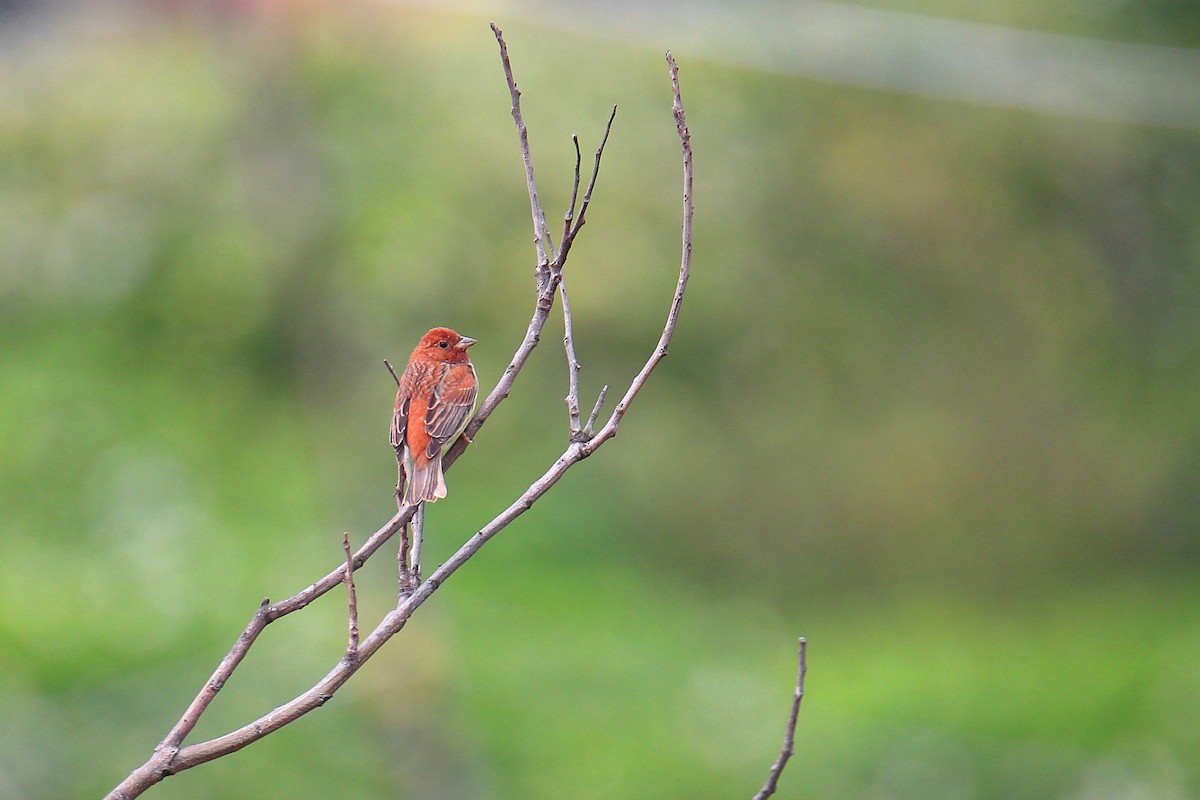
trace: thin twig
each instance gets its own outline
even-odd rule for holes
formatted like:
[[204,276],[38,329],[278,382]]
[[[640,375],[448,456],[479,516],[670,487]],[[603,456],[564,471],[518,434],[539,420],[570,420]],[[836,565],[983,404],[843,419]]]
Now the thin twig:
[[[596,152],[592,172],[578,214],[564,234],[556,260],[556,264],[561,268],[564,263],[576,236],[586,222],[586,215],[597,180],[600,166],[604,150],[609,137],[618,107],[614,105],[601,142]],[[579,160],[578,143],[576,139],[577,158],[576,169],[576,189],[579,181]],[[574,193],[573,193],[571,209],[574,210]]]
[[783,770],[794,751],[794,736],[801,704],[804,694],[804,684],[807,670],[806,661],[806,638],[800,637],[798,648],[798,671],[789,718],[786,726],[783,745],[778,757],[771,767],[766,782],[760,791],[754,796],[753,800],[765,800],[774,793]]
[[356,658],[359,642],[359,635],[356,590],[353,575],[353,559],[348,532],[343,533],[343,548],[346,566],[344,578],[348,596],[348,643],[346,653],[346,657],[350,659]]
[[[559,274],[576,236],[586,221],[586,213],[595,187],[604,150],[610,134],[617,110],[614,104],[600,145],[596,152],[592,171],[577,218],[575,213],[581,177],[581,152],[577,135],[572,136],[576,154],[572,192],[568,210],[564,216],[564,228],[556,264]],[[564,347],[567,361],[569,386],[565,401],[568,410],[570,442],[585,441],[591,436],[591,423],[585,428],[580,421],[579,390],[579,374],[581,366],[578,360],[574,344],[573,321],[565,279],[560,276],[559,292],[562,303],[564,322]]]
[[579,441],[583,439],[583,429],[580,422],[579,391],[579,377],[580,367],[575,350],[573,328],[573,319],[564,276],[560,281],[559,287],[564,323],[564,348],[566,356],[568,375],[568,392],[565,398],[569,420],[569,441]]
[[539,271],[547,269],[550,262],[549,254],[553,249],[543,209],[538,198],[527,130],[522,116],[520,104],[520,93],[514,77],[506,43],[500,28],[493,21],[490,26],[498,42],[502,63],[512,102],[511,112],[518,131],[532,213],[534,232],[534,241],[537,252]]
[[581,177],[581,153],[578,134],[571,134],[576,156],[575,161],[573,184],[570,203],[564,217],[563,232],[559,242],[566,242],[570,237],[573,222],[577,204],[577,200]]
[[390,362],[386,359],[384,359],[383,362],[388,370],[392,376],[398,388],[400,384],[400,379],[397,373]]
[[617,112],[618,106],[614,104],[601,143],[596,151],[592,173],[580,209],[577,222],[573,229],[573,237],[586,222],[585,215],[590,204],[597,180],[601,161]]
[[[570,442],[580,440],[582,433],[580,422],[578,377],[580,367],[574,347],[573,320],[564,277],[560,279],[559,292],[562,303],[564,322],[564,347],[567,361],[569,386],[565,401],[568,410]],[[578,136],[573,133],[572,138],[576,154],[573,176],[573,183],[570,203],[564,217],[563,233],[560,242],[560,256],[569,250],[581,176],[581,153]]]
[[609,387],[606,383],[602,388],[598,396],[595,404],[584,427],[584,433],[585,439],[590,439],[594,434],[594,425],[600,413]]

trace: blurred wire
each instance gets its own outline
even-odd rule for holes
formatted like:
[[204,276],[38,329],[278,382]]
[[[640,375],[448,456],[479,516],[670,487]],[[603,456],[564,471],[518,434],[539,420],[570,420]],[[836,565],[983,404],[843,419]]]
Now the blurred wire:
[[[711,0],[648,3],[631,0],[524,0],[498,12],[509,18],[519,17],[584,34],[647,45],[762,70],[860,86],[1054,114],[1200,130],[1200,50],[1114,42],[890,11],[825,0],[798,0],[794,2],[736,3]],[[497,14],[494,6],[471,0],[387,0],[398,4]]]

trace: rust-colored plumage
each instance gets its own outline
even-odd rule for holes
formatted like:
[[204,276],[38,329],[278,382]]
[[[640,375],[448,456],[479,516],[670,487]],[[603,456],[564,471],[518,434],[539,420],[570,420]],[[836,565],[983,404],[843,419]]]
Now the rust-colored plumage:
[[391,426],[391,444],[403,456],[407,479],[403,499],[405,503],[432,502],[447,495],[442,466],[442,452],[464,429],[470,417],[477,393],[477,378],[466,349],[476,342],[447,328],[432,328],[422,339],[414,350],[400,379]]

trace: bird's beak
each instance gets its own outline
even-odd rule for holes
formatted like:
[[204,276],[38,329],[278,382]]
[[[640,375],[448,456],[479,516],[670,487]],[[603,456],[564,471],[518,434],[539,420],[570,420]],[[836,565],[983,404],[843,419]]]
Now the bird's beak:
[[465,350],[476,343],[476,340],[472,338],[463,336],[455,346],[455,349]]

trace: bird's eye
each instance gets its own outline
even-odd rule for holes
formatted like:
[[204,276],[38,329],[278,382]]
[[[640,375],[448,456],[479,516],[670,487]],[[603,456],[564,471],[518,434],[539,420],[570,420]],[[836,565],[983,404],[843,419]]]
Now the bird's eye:
[[448,348],[449,345],[447,340],[440,340],[438,344],[440,348],[444,349]]

